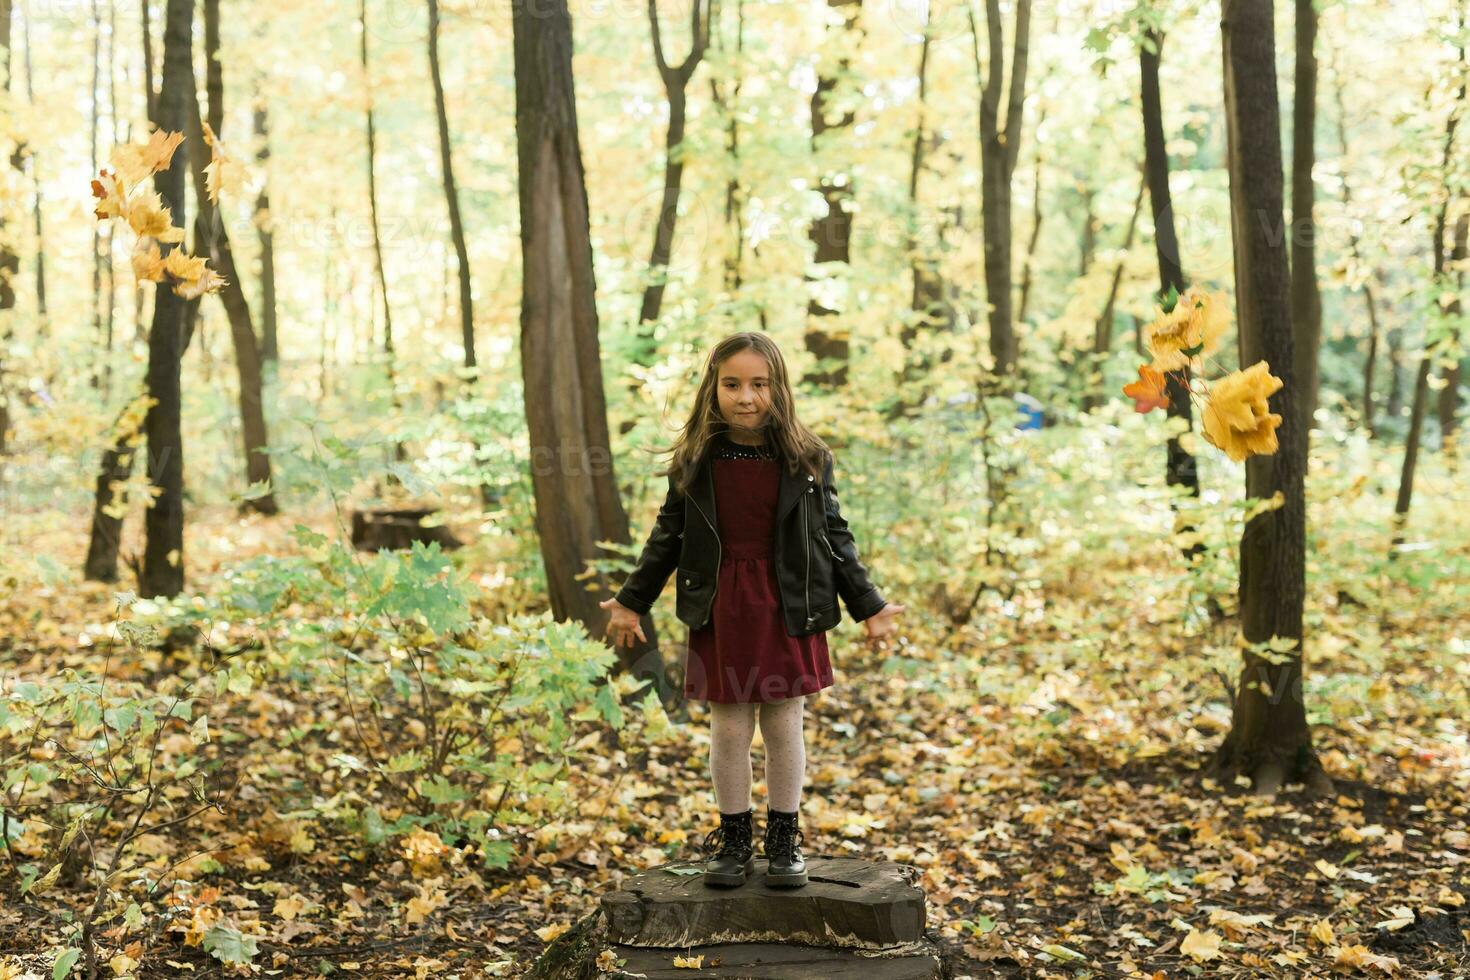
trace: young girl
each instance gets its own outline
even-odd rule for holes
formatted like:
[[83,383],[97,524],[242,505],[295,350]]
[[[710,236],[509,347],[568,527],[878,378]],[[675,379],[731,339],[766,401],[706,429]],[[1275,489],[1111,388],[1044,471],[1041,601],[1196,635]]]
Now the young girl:
[[768,811],[764,842],[767,885],[799,887],[807,881],[797,817],[804,774],[803,712],[805,696],[834,684],[825,632],[839,622],[838,596],[853,619],[864,622],[869,645],[882,648],[904,606],[888,603],[869,579],[838,506],[830,450],[798,418],[783,356],[767,334],[741,331],[720,341],[709,354],[692,413],[672,451],[668,495],[634,570],[616,596],[599,604],[612,613],[607,631],[617,645],[646,640],[641,622],[676,568],[677,616],[691,628],[685,654],[685,696],[709,702],[711,717],[710,765],[721,825],[704,838],[706,884],[737,887],[754,868],[751,796],[751,744],[758,720],[767,751]]

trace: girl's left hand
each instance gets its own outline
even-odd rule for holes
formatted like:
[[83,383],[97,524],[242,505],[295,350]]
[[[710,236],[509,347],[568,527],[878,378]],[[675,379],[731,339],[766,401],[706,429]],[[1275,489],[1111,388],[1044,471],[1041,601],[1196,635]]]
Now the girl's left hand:
[[907,608],[901,604],[887,603],[881,610],[863,621],[867,634],[865,643],[872,649],[884,649],[887,645],[886,638],[896,633],[895,618]]

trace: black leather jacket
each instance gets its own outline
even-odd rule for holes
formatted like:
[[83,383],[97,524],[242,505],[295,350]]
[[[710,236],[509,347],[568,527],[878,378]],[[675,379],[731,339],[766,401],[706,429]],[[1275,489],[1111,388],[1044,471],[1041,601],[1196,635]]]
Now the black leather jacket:
[[[782,463],[773,547],[783,617],[789,635],[800,636],[830,629],[840,623],[839,596],[854,621],[865,620],[887,605],[859,558],[852,535],[839,509],[830,453],[826,458],[821,491],[812,475],[801,471],[793,477]],[[641,615],[647,614],[672,573],[676,571],[676,616],[694,630],[710,622],[721,557],[715,510],[714,472],[707,453],[687,494],[679,494],[670,475],[668,493],[634,569],[616,596],[617,602]]]

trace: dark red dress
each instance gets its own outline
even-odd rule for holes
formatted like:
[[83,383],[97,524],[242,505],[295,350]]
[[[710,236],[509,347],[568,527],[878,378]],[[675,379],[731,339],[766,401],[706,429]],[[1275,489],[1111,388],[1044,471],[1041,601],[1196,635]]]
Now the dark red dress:
[[711,619],[703,628],[689,631],[684,692],[688,699],[729,703],[769,702],[809,694],[834,684],[825,631],[799,637],[789,636],[784,623],[774,562],[774,521],[782,464],[773,459],[749,458],[755,451],[719,435],[711,460],[716,496],[716,517],[721,553]]

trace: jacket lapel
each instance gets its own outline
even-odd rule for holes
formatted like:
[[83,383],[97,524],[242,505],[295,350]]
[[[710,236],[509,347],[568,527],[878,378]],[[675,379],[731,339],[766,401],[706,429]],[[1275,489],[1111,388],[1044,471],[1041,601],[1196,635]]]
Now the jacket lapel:
[[783,462],[780,469],[781,476],[776,509],[776,519],[779,523],[796,504],[808,484],[801,472],[791,475]]

